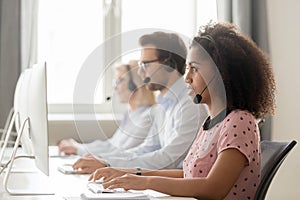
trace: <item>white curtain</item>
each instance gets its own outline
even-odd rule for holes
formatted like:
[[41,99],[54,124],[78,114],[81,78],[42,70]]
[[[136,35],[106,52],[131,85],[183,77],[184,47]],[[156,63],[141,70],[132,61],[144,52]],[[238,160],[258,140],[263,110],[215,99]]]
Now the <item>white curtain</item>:
[[37,63],[37,33],[38,11],[38,0],[20,0],[21,2],[21,67],[22,71],[27,68],[31,67],[32,65]]
[[36,37],[38,0],[0,0],[0,128],[3,127],[9,112],[13,106],[13,102],[15,87],[19,76],[22,71],[32,65],[36,60]]

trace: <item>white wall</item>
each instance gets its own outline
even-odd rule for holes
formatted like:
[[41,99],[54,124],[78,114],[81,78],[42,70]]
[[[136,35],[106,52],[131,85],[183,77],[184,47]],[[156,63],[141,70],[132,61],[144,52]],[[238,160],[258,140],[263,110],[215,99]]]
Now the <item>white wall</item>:
[[269,36],[270,42],[271,60],[274,68],[276,83],[277,81],[276,112],[273,119],[272,134],[272,140],[287,141],[294,139],[298,141],[298,143],[294,150],[290,153],[276,175],[268,192],[267,199],[274,200],[285,199],[292,200],[300,199],[300,49],[299,51],[300,45],[300,0],[268,0]]
[[107,119],[109,120],[99,120],[96,122],[93,120],[77,120],[75,123],[74,119],[69,120],[55,119],[49,119],[49,145],[56,145],[60,140],[65,139],[72,138],[82,143],[88,143],[98,139],[104,140],[111,137],[118,127],[119,121],[113,120]]

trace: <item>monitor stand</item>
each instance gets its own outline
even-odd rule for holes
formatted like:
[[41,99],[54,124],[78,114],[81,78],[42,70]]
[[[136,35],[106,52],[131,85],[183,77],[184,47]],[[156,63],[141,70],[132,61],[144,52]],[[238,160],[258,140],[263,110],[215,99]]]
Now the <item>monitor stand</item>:
[[1,145],[2,147],[0,153],[0,164],[2,164],[3,159],[5,152],[9,139],[9,137],[10,137],[13,125],[17,116],[17,114],[12,108],[9,114],[8,119],[9,120],[10,120],[9,126],[8,123],[6,123],[4,128],[3,135],[1,137]]
[[14,108],[11,108],[6,121],[3,129],[0,131],[4,132],[2,133],[0,142],[1,142],[0,146],[1,148],[4,140],[4,138],[5,137],[7,130],[8,126],[10,123],[12,119],[12,117],[14,113]]
[[[22,189],[15,190],[17,189],[12,189],[8,188],[8,183],[9,177],[11,174],[12,167],[15,160],[17,158],[16,155],[21,138],[22,134],[23,134],[24,128],[26,125],[26,123],[29,127],[29,118],[26,118],[18,131],[17,137],[14,145],[12,153],[10,162],[7,167],[7,170],[4,177],[3,182],[4,187],[7,193],[8,193],[11,195],[54,195],[54,192],[48,191],[40,191],[42,190],[37,191],[21,190]],[[29,156],[27,157],[35,159],[34,158],[33,156]]]

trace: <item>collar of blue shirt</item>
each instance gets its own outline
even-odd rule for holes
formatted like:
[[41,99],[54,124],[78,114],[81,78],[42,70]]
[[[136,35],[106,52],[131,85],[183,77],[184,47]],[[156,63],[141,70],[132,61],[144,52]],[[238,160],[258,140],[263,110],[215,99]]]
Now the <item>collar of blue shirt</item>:
[[183,95],[187,95],[187,87],[183,77],[180,77],[168,90],[166,94],[164,95],[159,94],[157,98],[157,103],[161,105],[166,111],[170,105],[177,103],[182,96]]

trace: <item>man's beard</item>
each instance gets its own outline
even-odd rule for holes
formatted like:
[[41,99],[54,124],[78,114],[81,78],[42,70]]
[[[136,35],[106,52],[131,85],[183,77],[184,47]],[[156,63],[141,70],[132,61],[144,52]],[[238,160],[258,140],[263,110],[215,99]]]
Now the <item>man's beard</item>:
[[149,83],[147,86],[147,88],[151,91],[155,91],[159,90],[159,91],[164,89],[166,87],[160,84],[153,83]]

